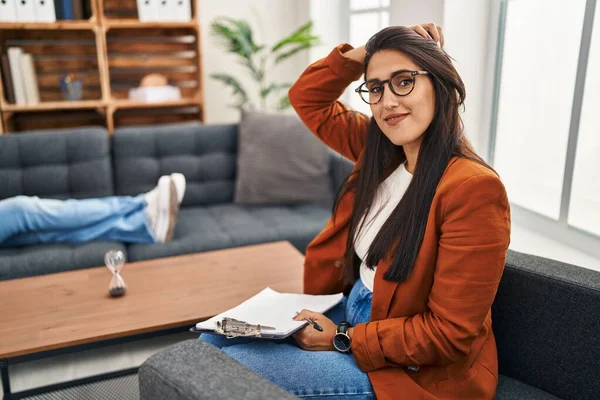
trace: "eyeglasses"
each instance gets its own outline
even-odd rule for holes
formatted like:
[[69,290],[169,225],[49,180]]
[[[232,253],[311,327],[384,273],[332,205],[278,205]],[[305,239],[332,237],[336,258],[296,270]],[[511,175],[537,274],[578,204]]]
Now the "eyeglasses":
[[383,98],[384,86],[387,82],[390,89],[396,96],[405,96],[410,94],[414,89],[416,75],[426,75],[430,73],[427,71],[419,71],[399,70],[401,71],[394,72],[390,78],[382,81],[375,79],[366,81],[357,88],[355,90],[360,96],[363,101],[371,105],[378,103]]

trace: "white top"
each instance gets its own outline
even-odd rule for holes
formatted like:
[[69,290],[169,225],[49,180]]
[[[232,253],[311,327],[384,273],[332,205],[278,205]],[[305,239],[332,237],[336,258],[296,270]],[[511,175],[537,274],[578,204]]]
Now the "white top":
[[375,237],[385,222],[399,203],[406,191],[411,181],[413,175],[408,172],[404,162],[382,182],[378,188],[367,218],[364,225],[360,231],[356,233],[355,251],[357,255],[362,261],[360,268],[360,277],[365,287],[373,291],[376,268],[370,270],[365,263],[367,253]]

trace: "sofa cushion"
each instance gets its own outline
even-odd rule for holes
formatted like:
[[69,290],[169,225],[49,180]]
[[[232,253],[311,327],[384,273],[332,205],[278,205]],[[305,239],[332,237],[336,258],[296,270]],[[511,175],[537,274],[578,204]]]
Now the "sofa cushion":
[[194,339],[171,346],[146,360],[139,369],[140,400],[188,400],[192,399],[205,400],[237,399],[242,400],[278,400],[295,399],[292,395],[230,358],[217,348],[200,340]]
[[539,257],[509,251],[506,266],[492,310],[492,326],[496,337],[500,373],[541,389],[562,399],[580,399],[597,398],[600,391],[600,379],[589,378],[600,376],[600,315],[598,307],[600,303],[600,273],[595,271]]
[[120,195],[135,195],[149,191],[156,185],[160,176],[176,172],[184,173],[187,181],[186,193],[181,206],[196,206],[223,203],[229,203],[233,201],[237,147],[237,125],[202,125],[198,123],[182,123],[156,126],[136,126],[116,129],[112,139],[115,174],[115,192]]
[[334,195],[334,199],[338,193],[341,188],[343,183],[352,171],[354,165],[351,161],[339,154],[332,151],[329,151],[329,172],[332,183],[332,188]]
[[92,242],[80,245],[58,244],[29,246],[21,248],[0,248],[0,280],[5,280],[87,268],[104,265],[104,254],[108,251],[113,249],[122,251],[127,255],[124,245],[120,243],[108,242]]
[[283,206],[250,206],[229,204],[201,207],[192,207],[181,209],[178,217],[173,241],[166,244],[133,244],[128,247],[129,260],[142,260],[203,251],[285,240],[289,241],[303,253],[307,245],[324,227],[332,211],[327,208],[311,204],[306,204]]
[[243,111],[239,127],[237,176],[234,201],[239,204],[287,204],[301,202],[311,202],[321,204],[330,204],[333,196],[329,171],[329,153],[327,147],[311,133],[297,115],[273,114]]
[[109,137],[105,129],[100,127],[84,127],[80,128],[40,131],[24,134],[0,136],[0,199],[21,195],[36,196],[47,198],[83,198],[108,196],[113,194],[112,170],[109,147]]
[[539,389],[512,378],[506,376],[500,375],[499,379],[498,388],[496,393],[495,400],[560,400],[559,398]]

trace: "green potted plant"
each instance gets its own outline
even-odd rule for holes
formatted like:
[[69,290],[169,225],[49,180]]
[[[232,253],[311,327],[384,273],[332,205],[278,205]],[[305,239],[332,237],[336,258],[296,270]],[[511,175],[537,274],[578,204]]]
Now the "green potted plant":
[[231,88],[236,101],[232,106],[239,109],[254,109],[267,110],[268,99],[272,96],[278,96],[274,107],[279,110],[283,110],[291,106],[286,92],[292,83],[280,83],[273,82],[268,79],[268,72],[274,67],[294,55],[317,45],[320,38],[312,33],[313,24],[311,20],[286,37],[280,40],[270,48],[263,44],[259,45],[255,42],[252,30],[248,22],[227,17],[219,17],[211,22],[211,31],[228,51],[238,56],[240,63],[246,67],[258,87],[258,98],[261,106],[257,108],[250,98],[247,89],[232,74],[220,73],[211,74],[212,78],[220,81]]

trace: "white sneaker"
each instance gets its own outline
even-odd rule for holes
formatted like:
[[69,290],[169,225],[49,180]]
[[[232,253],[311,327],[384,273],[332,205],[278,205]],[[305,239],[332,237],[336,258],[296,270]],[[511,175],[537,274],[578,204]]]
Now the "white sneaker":
[[183,200],[186,188],[186,180],[184,175],[180,173],[172,173],[170,176],[171,181],[174,183],[176,190],[178,203],[181,204],[182,200]]
[[161,243],[169,242],[172,238],[174,231],[177,214],[179,209],[179,205],[176,186],[171,177],[165,175],[159,179],[157,187],[146,194],[146,198],[147,206],[146,211],[152,233],[156,242]]
[[160,214],[159,197],[160,187],[166,185],[164,184],[168,182],[169,178],[168,176],[161,176],[156,186],[150,191],[145,194],[146,206],[146,215],[148,219],[150,229],[156,241],[156,233],[158,230],[159,219]]

